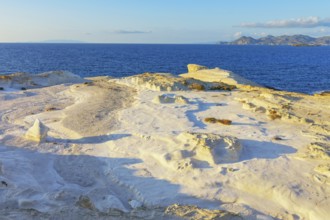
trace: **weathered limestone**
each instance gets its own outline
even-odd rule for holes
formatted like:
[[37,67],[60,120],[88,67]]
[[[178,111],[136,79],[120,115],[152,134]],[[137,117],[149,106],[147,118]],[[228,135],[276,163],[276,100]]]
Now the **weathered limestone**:
[[166,214],[184,219],[230,219],[234,220],[241,219],[241,217],[233,213],[227,212],[228,211],[216,210],[204,209],[196,206],[175,204],[168,207],[167,208],[165,212]]
[[10,88],[17,89],[21,89],[23,90],[33,88],[37,88],[67,83],[81,83],[86,81],[79,76],[72,73],[68,71],[49,71],[51,72],[46,72],[38,74],[22,73],[16,73],[8,75],[2,75],[0,78],[0,86],[4,89]]
[[224,70],[218,68],[212,69],[205,68],[191,67],[188,64],[188,73],[183,74],[179,75],[184,78],[191,78],[197,80],[199,80],[205,82],[215,82],[219,83],[220,82],[224,83],[228,85],[231,85],[239,87],[250,86],[255,86],[260,87],[262,86],[258,84],[242,77],[230,71]]
[[26,132],[25,137],[26,138],[33,141],[40,142],[46,137],[49,130],[43,123],[38,120],[40,119],[36,119],[32,127]]
[[194,72],[198,72],[196,71],[208,69],[208,67],[195,64],[189,64],[187,65],[188,71],[189,73]]
[[192,133],[188,132],[180,135],[180,139],[186,139],[187,143],[188,144],[194,147],[195,151],[194,154],[197,160],[206,161],[211,164],[216,164],[230,162],[236,162],[239,160],[241,151],[242,150],[242,146],[237,138],[228,136],[224,136],[216,134],[198,133]]
[[170,74],[162,73],[145,73],[142,74],[115,80],[117,82],[122,83],[126,85],[132,85],[142,90],[163,91],[174,91],[197,90],[221,90],[230,91],[237,88],[236,86],[230,85],[220,82],[207,82],[196,79],[179,77]]
[[328,143],[316,142],[312,142],[305,150],[305,152],[300,154],[301,158],[317,159],[329,160],[330,158],[330,146]]
[[167,94],[163,94],[163,95],[156,96],[153,101],[153,102],[157,103],[161,103],[163,104],[167,103],[168,104],[172,103],[181,104],[188,104],[188,100],[185,97],[177,95],[172,95],[172,96]]

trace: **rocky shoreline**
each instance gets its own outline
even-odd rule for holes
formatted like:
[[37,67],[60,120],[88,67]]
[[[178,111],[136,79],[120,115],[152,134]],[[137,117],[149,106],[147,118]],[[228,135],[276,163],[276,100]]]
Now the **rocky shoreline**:
[[51,217],[77,219],[128,219],[326,219],[330,205],[329,192],[330,178],[330,114],[328,93],[308,95],[265,88],[229,71],[188,64],[188,72],[179,76],[161,73],[148,73],[122,78],[96,77],[84,79],[69,72],[56,71],[34,75],[21,73],[0,76],[1,123],[0,128],[0,176],[1,186],[0,213],[6,219],[46,219]]

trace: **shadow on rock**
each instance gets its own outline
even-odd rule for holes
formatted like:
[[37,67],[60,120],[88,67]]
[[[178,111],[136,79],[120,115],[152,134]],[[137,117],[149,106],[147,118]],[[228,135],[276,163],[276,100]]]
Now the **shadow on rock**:
[[14,216],[19,219],[43,219],[47,218],[58,219],[110,219],[155,219],[173,219],[164,212],[167,206],[177,203],[197,206],[203,208],[207,207],[213,209],[220,206],[221,201],[209,201],[181,193],[179,185],[150,176],[141,176],[134,165],[143,162],[139,159],[133,158],[112,158],[83,155],[62,155],[50,153],[43,153],[33,150],[11,147],[0,146],[0,152],[1,169],[0,178],[7,183],[5,194],[1,193],[3,199],[0,202],[0,214],[7,216]]
[[86,137],[78,139],[68,139],[50,138],[52,137],[47,138],[47,140],[48,142],[63,143],[84,144],[98,144],[106,142],[113,140],[113,141],[132,136],[130,135],[132,134],[112,134],[108,135],[104,135],[87,137]]
[[298,151],[297,150],[287,145],[280,144],[272,142],[261,141],[257,141],[253,140],[244,139],[240,141],[244,147],[243,148],[242,157],[241,155],[241,160],[260,159],[274,159],[284,155],[296,153]]

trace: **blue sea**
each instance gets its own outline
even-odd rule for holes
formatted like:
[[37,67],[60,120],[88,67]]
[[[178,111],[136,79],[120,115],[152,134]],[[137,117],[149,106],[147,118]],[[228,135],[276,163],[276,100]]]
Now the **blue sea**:
[[307,93],[314,93],[319,91],[330,90],[330,47],[303,47],[281,46],[247,46],[203,45],[163,45],[141,44],[0,44],[0,74],[19,72],[39,73],[54,70],[67,70],[84,77],[90,76],[107,75],[115,77],[127,76],[147,72],[165,72],[178,74],[187,72],[186,64],[193,63],[207,66],[211,68],[218,67],[231,71],[260,84],[283,90]]

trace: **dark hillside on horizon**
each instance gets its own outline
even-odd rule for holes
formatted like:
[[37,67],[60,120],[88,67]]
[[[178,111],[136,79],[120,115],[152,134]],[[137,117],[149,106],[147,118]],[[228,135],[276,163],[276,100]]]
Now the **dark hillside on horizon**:
[[226,45],[282,45],[303,46],[329,46],[330,44],[330,36],[327,36],[316,38],[305,35],[293,35],[291,36],[287,35],[277,36],[277,37],[270,35],[268,35],[268,36],[257,39],[251,37],[243,36],[238,39],[231,42],[219,42],[219,44]]

